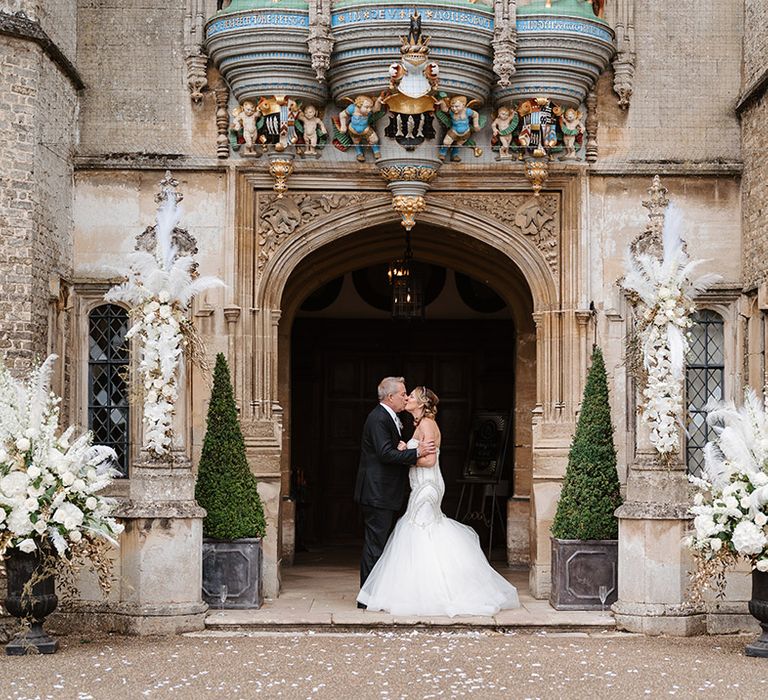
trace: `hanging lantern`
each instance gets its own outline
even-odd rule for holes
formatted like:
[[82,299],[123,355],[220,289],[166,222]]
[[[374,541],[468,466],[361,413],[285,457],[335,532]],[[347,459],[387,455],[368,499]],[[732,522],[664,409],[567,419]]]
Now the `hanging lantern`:
[[410,242],[410,232],[406,230],[406,247],[402,258],[393,261],[390,265],[388,271],[389,282],[392,287],[392,319],[413,320],[419,320],[424,318],[423,292],[421,282],[414,273],[412,262],[412,252]]

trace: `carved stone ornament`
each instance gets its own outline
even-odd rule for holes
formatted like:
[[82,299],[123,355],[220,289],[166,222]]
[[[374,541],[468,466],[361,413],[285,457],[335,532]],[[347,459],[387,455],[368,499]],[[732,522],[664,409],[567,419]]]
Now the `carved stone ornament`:
[[208,86],[207,75],[207,68],[208,58],[203,48],[204,32],[204,26],[206,17],[205,0],[186,0],[184,20],[185,59],[187,68],[187,81],[192,100],[197,103],[201,101],[203,96],[202,91]]
[[217,131],[216,150],[218,158],[228,158],[230,151],[230,145],[228,136],[229,118],[228,106],[229,96],[229,90],[222,79],[214,87],[214,92],[216,104],[216,119]]
[[559,240],[560,200],[558,194],[544,193],[537,197],[522,193],[510,194],[499,193],[489,194],[450,194],[434,193],[430,196],[458,210],[466,212],[476,211],[499,221],[517,233],[529,237],[542,254],[553,273],[557,271],[559,260]]
[[306,224],[339,208],[354,205],[370,198],[370,193],[358,192],[354,193],[329,194],[315,193],[296,193],[281,197],[277,195],[259,195],[257,201],[258,212],[257,219],[258,252],[257,269],[260,274],[266,264],[285,239]]
[[269,171],[275,182],[273,188],[277,193],[277,198],[282,198],[287,189],[287,181],[293,171],[293,154],[283,154],[283,155],[270,157]]
[[426,210],[426,202],[423,195],[413,194],[408,195],[393,195],[392,202],[393,209],[401,215],[401,225],[409,232],[415,224],[415,215]]
[[526,176],[531,183],[534,192],[534,196],[538,196],[549,174],[548,169],[548,164],[542,160],[528,160],[526,163]]
[[331,30],[331,17],[330,10],[331,0],[309,0],[309,33],[307,42],[312,59],[312,67],[315,71],[318,82],[326,82],[326,73],[330,65],[330,59],[334,43],[334,39]]
[[613,88],[619,99],[618,104],[623,109],[628,108],[633,91],[633,83],[636,59],[635,46],[635,29],[634,24],[635,0],[619,0],[616,4],[614,26],[616,37],[616,45],[617,51],[613,61],[614,77]]
[[409,165],[381,165],[379,170],[383,178],[389,182],[394,181],[418,181],[430,183],[437,177],[438,171],[436,167]]
[[667,197],[668,189],[661,184],[659,175],[655,175],[651,186],[648,190],[649,198],[641,203],[648,211],[648,221],[645,231],[634,239],[630,245],[631,255],[649,255],[660,258],[663,256],[662,235],[666,211],[669,201]]
[[516,0],[494,0],[494,33],[492,44],[494,52],[493,69],[499,79],[498,84],[502,87],[509,87],[511,77],[515,72],[515,64],[517,45],[516,16]]
[[586,101],[587,113],[585,122],[586,138],[585,158],[589,162],[596,162],[598,154],[598,147],[597,134],[599,123],[597,111],[597,96],[594,87],[588,94]]

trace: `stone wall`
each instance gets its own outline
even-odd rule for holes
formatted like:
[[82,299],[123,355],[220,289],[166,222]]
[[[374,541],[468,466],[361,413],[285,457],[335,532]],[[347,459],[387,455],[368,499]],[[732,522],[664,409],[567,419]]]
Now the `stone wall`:
[[95,3],[91,0],[79,0],[77,64],[86,85],[82,100],[80,125],[81,135],[79,153],[83,155],[120,154],[129,158],[134,154],[215,155],[216,132],[214,99],[211,93],[206,93],[206,98],[200,105],[193,105],[186,84],[186,71],[182,31],[185,3],[148,3],[142,0],[127,0],[117,3]]
[[598,92],[600,162],[631,161],[652,161],[686,163],[738,160],[739,124],[733,109],[738,96],[741,77],[741,40],[743,16],[743,0],[727,0],[702,6],[697,0],[684,0],[676,3],[637,0],[635,4],[636,57],[633,95],[628,110],[619,109],[612,87],[613,75],[609,71],[601,79]]
[[9,365],[21,369],[36,355],[43,355],[54,346],[50,325],[49,299],[59,295],[59,280],[70,278],[72,259],[72,156],[74,149],[77,94],[71,82],[38,46],[21,38],[2,36],[0,42],[0,117],[5,127],[0,133],[0,299],[0,351],[7,353]]
[[[765,83],[755,91],[751,93],[741,112],[741,143],[744,163],[743,186],[743,237],[745,254],[743,260],[745,289],[752,288],[768,279],[768,217],[765,213],[765,203],[768,199],[768,163],[765,158],[768,147],[768,97]],[[743,89],[748,92],[768,76],[768,60],[765,55],[768,50],[768,5],[761,0],[745,0],[744,68]]]

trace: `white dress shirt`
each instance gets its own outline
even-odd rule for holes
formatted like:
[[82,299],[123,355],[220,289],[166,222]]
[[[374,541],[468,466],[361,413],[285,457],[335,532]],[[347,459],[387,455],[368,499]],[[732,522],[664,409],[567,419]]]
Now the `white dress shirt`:
[[401,434],[403,426],[400,420],[397,415],[391,407],[383,403],[379,404],[389,413],[393,420],[397,428],[399,434]]

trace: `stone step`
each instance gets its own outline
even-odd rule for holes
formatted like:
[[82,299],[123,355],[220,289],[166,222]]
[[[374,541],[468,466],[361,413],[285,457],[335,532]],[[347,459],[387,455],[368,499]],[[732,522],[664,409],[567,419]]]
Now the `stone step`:
[[473,616],[441,617],[394,616],[384,613],[353,609],[317,611],[307,610],[271,610],[266,606],[258,610],[223,610],[210,612],[205,619],[206,630],[227,632],[244,631],[320,631],[351,632],[367,630],[396,631],[407,629],[511,631],[586,632],[613,631],[616,626],[611,612],[557,611],[542,605],[540,610],[527,607],[503,611],[492,617]]

